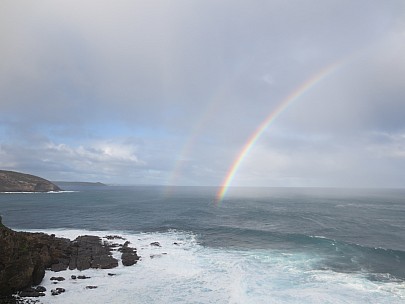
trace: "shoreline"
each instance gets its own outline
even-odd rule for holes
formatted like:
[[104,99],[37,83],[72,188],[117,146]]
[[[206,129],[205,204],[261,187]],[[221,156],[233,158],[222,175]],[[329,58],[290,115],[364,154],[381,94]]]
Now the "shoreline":
[[[64,288],[48,290],[41,285],[50,272],[55,275],[66,270],[80,272],[90,269],[99,269],[105,271],[116,268],[120,265],[127,267],[136,264],[140,258],[137,254],[137,250],[123,237],[119,235],[107,235],[103,237],[95,235],[81,235],[72,240],[67,238],[56,237],[54,233],[50,235],[42,232],[15,231],[3,225],[0,216],[0,244],[2,249],[0,255],[0,264],[3,265],[0,274],[0,303],[5,303],[14,296],[23,297],[36,298],[51,295],[55,296],[65,292]],[[71,276],[80,279],[80,274]],[[66,277],[58,277],[63,282]],[[97,288],[93,284],[89,289]]]

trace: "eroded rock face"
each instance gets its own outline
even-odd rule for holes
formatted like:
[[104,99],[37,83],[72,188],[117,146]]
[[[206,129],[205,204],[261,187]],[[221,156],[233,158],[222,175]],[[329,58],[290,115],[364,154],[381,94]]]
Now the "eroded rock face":
[[41,192],[58,191],[62,190],[56,185],[47,180],[34,175],[19,173],[19,172],[0,170],[0,192]]
[[84,236],[80,236],[73,242],[72,247],[72,251],[70,260],[69,265],[69,269],[74,270],[72,269],[84,270],[90,268],[95,268],[108,269],[113,268],[118,266],[118,261],[111,256],[110,248],[106,246],[101,243],[101,238],[95,236],[91,236],[88,235]]
[[70,239],[54,238],[48,235],[41,233],[34,233],[16,232],[6,227],[0,223],[0,295],[8,295],[14,292],[40,283],[44,277],[45,271],[53,262],[66,255],[64,249],[69,247]]
[[64,238],[60,238],[42,233],[36,233],[16,232],[4,226],[1,222],[0,216],[0,296],[7,295],[23,290],[31,286],[40,284],[45,274],[45,269],[49,269],[57,271],[61,270],[72,269],[84,270],[90,268],[95,268],[110,269],[118,266],[118,261],[111,256],[110,248],[106,245],[102,243],[100,238],[96,236],[81,236],[73,241]]

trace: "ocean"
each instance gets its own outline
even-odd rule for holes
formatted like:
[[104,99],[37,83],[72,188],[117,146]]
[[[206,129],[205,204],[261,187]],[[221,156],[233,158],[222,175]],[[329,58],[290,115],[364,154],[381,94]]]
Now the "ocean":
[[[0,194],[0,213],[6,226],[16,230],[41,231],[71,238],[86,234],[103,236],[119,234],[131,242],[142,258],[136,265],[128,267],[121,266],[110,270],[65,271],[57,273],[47,272],[42,285],[49,290],[53,287],[50,276],[63,276],[67,279],[56,286],[65,288],[66,292],[57,296],[48,295],[40,299],[41,303],[295,303],[405,303],[405,189],[329,189],[307,188],[230,188],[227,196],[220,204],[214,199],[218,189],[209,187],[101,186],[76,186],[63,193],[28,193]],[[92,278],[86,280],[71,280],[71,274],[83,274]],[[95,285],[97,289],[86,289],[86,285]],[[153,242],[160,242],[160,247],[149,245]]]

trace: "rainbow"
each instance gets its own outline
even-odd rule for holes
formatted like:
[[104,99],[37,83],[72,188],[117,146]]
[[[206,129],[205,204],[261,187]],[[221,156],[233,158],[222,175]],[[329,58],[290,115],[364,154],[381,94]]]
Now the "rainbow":
[[166,182],[165,196],[170,195],[172,186],[177,185],[182,174],[182,170],[190,156],[196,143],[203,132],[206,124],[216,111],[221,100],[226,98],[229,90],[231,92],[231,86],[238,77],[245,74],[246,70],[250,65],[251,59],[244,62],[240,62],[235,66],[233,74],[223,83],[218,84],[211,97],[203,113],[191,129],[190,135],[180,151]]
[[225,196],[241,164],[263,133],[269,126],[272,122],[296,100],[322,80],[335,71],[342,65],[343,60],[341,60],[328,66],[319,71],[296,88],[284,99],[277,106],[262,122],[250,136],[245,144],[235,159],[227,173],[221,185],[216,197],[216,203],[219,204]]

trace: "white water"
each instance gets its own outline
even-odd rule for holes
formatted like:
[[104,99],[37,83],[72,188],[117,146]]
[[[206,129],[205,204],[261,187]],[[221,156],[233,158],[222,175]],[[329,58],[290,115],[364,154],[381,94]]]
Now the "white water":
[[[89,234],[102,236],[119,234],[130,241],[132,245],[138,249],[138,253],[142,258],[136,265],[128,267],[121,266],[108,270],[91,269],[84,271],[47,272],[42,284],[47,288],[46,296],[40,299],[42,303],[62,304],[73,303],[191,303],[336,303],[405,303],[405,283],[393,283],[371,282],[359,274],[345,274],[324,270],[314,270],[311,266],[317,261],[316,257],[301,253],[287,254],[280,251],[263,250],[241,251],[207,248],[201,246],[197,243],[194,235],[182,232],[131,234],[116,231],[102,232],[71,230],[47,230],[46,233],[53,233],[58,236],[73,239],[79,235]],[[57,296],[51,296],[49,291],[57,287],[64,287],[67,291]],[[51,276],[64,276],[66,280],[54,285],[50,280]],[[84,280],[73,280],[70,275],[85,275],[92,278]],[[162,247],[154,247],[149,244],[157,240]],[[85,289],[89,285],[96,285],[98,289]],[[123,240],[112,240],[117,243],[123,243]],[[114,253],[116,258],[120,257],[120,253]],[[116,276],[107,276],[113,272]]]
[[57,191],[37,192],[33,191],[27,192],[20,191],[16,192],[0,192],[0,194],[56,194],[69,193],[78,192],[80,191],[66,190],[60,190],[62,191]]

